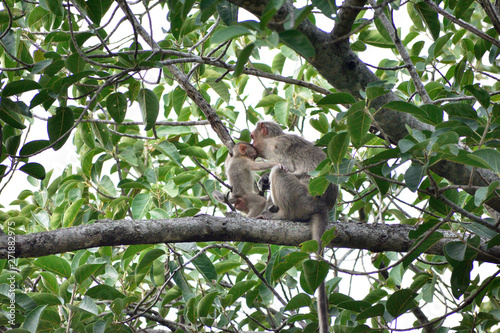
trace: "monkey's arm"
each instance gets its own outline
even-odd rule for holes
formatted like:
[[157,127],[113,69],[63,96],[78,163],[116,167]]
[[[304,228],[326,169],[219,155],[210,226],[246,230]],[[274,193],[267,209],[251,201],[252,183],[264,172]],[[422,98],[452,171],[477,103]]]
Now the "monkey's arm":
[[274,162],[258,162],[252,161],[252,163],[250,163],[250,167],[252,171],[259,171],[266,170],[270,169],[279,164],[280,163]]

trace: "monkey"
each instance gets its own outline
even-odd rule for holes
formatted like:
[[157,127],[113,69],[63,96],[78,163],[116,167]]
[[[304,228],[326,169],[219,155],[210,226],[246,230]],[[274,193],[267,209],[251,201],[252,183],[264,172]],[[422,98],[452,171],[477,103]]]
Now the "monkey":
[[315,170],[319,163],[325,159],[326,155],[321,148],[315,146],[310,142],[302,137],[294,134],[286,134],[279,125],[273,122],[265,121],[257,123],[255,130],[251,133],[252,143],[253,147],[257,150],[258,156],[266,160],[274,161],[283,164],[291,172],[297,174],[310,172]]
[[[233,156],[228,155],[225,162],[226,174],[229,184],[233,188],[228,201],[239,211],[246,213],[248,217],[257,217],[265,209],[267,200],[263,196],[259,196],[255,191],[254,176],[254,171],[260,171],[270,169],[279,163],[273,162],[256,162],[257,152],[253,146],[247,142],[239,142],[233,148]],[[224,202],[224,196],[219,191],[213,191],[212,193],[217,201]]]
[[[273,204],[277,207],[277,211],[265,210],[260,217],[268,219],[276,219],[298,221],[309,221],[311,228],[312,239],[317,241],[320,249],[319,254],[322,255],[322,250],[321,238],[329,221],[329,212],[335,205],[338,193],[338,187],[331,183],[322,196],[313,197],[308,191],[308,184],[310,177],[307,173],[315,170],[319,163],[325,159],[326,155],[321,148],[315,146],[307,140],[297,135],[284,133],[280,126],[273,122],[258,122],[256,128],[251,134],[253,145],[257,151],[259,157],[281,163],[272,168],[270,175],[270,187]],[[327,333],[329,326],[329,317],[328,312],[329,308],[324,281],[318,288],[318,317],[320,333]]]

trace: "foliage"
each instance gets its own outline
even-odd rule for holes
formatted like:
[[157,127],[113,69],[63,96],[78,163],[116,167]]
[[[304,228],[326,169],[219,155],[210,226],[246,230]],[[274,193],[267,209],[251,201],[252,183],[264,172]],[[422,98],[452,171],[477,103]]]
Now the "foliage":
[[[23,190],[0,214],[11,252],[15,247],[13,236],[89,224],[102,219],[162,219],[225,212],[228,208],[207,198],[214,190],[227,191],[207,170],[222,177],[228,149],[210,129],[208,119],[220,118],[234,139],[250,141],[249,131],[259,119],[273,119],[289,129],[316,138],[329,157],[315,173],[310,192],[321,192],[326,182],[341,184],[342,194],[333,218],[360,222],[412,224],[418,227],[408,236],[418,242],[408,254],[389,252],[374,255],[371,270],[368,251],[326,250],[325,261],[310,260],[318,245],[307,241],[301,248],[245,243],[185,243],[93,248],[39,258],[1,259],[0,292],[0,325],[17,328],[16,332],[109,332],[132,332],[163,325],[171,330],[315,331],[317,324],[314,290],[325,276],[334,332],[388,331],[393,327],[422,327],[428,317],[427,332],[498,330],[500,279],[494,265],[474,262],[478,251],[500,245],[496,215],[488,213],[484,202],[498,196],[495,178],[482,186],[470,186],[472,179],[456,185],[430,170],[444,160],[500,174],[498,80],[500,46],[486,37],[498,40],[498,32],[477,1],[446,1],[439,4],[451,17],[438,15],[433,1],[393,2],[385,10],[396,17],[407,11],[411,20],[410,31],[399,39],[409,53],[412,64],[404,63],[380,17],[371,20],[369,10],[359,12],[349,35],[351,49],[370,62],[369,51],[388,49],[375,72],[378,78],[358,91],[339,91],[330,85],[307,60],[317,57],[317,46],[298,27],[306,19],[320,26],[331,18],[340,18],[334,1],[295,3],[296,11],[282,22],[283,29],[273,29],[273,19],[285,1],[268,1],[256,18],[238,22],[238,7],[229,1],[143,1],[129,7],[144,29],[159,43],[151,46],[136,25],[135,29],[122,9],[125,1],[61,0],[20,1],[5,0],[0,15],[1,96],[0,107],[2,152],[0,170],[2,185],[18,170],[38,180],[38,190]],[[381,109],[376,100],[391,91],[401,98],[385,104],[384,109],[411,115],[426,126],[418,129],[407,126],[408,136],[393,143],[375,120]],[[46,165],[30,161],[33,156],[74,144],[80,164],[57,175]],[[446,245],[443,256],[424,254],[443,237],[436,230],[451,230],[463,239]],[[413,65],[432,103],[427,103],[408,71]],[[186,80],[217,114],[187,94]],[[179,68],[185,77],[173,75],[172,66]],[[26,139],[30,129],[39,137]]]

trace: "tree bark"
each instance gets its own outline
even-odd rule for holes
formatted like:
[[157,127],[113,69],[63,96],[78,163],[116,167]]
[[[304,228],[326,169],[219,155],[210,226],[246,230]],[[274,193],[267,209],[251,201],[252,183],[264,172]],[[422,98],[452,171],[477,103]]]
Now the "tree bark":
[[[312,239],[308,223],[298,222],[261,220],[244,217],[230,212],[229,217],[217,217],[206,215],[191,217],[157,220],[100,220],[93,224],[85,225],[50,231],[14,236],[0,236],[0,259],[13,258],[38,257],[96,247],[142,244],[221,241],[238,241],[293,246]],[[374,252],[392,251],[399,252],[408,252],[414,243],[414,239],[409,239],[408,233],[416,228],[408,225],[386,224],[342,223],[335,222],[329,224],[329,229],[335,228],[335,237],[328,247],[364,249]],[[424,253],[442,255],[444,244],[467,238],[463,235],[457,235],[450,232],[440,231],[445,237]],[[486,250],[484,245],[476,260],[487,262],[500,263],[500,245]]]

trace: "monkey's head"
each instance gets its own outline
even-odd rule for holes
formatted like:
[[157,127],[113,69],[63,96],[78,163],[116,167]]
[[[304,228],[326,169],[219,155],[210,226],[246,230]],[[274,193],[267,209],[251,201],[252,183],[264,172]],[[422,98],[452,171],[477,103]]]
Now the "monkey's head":
[[247,201],[241,197],[237,197],[235,198],[234,207],[239,211],[241,211],[245,213],[248,213],[249,209],[247,205]]
[[251,138],[254,140],[267,137],[273,137],[278,136],[283,134],[283,131],[279,124],[269,121],[262,121],[258,122],[255,129],[254,130],[251,134]]
[[276,123],[268,121],[262,121],[257,123],[257,126],[251,134],[252,142],[253,145],[257,151],[259,157],[265,157],[266,144],[265,140],[269,138],[276,137],[284,134],[282,128]]
[[257,151],[250,143],[246,142],[239,142],[234,146],[233,151],[233,155],[234,157],[243,156],[247,157],[253,160],[255,160],[257,156]]

